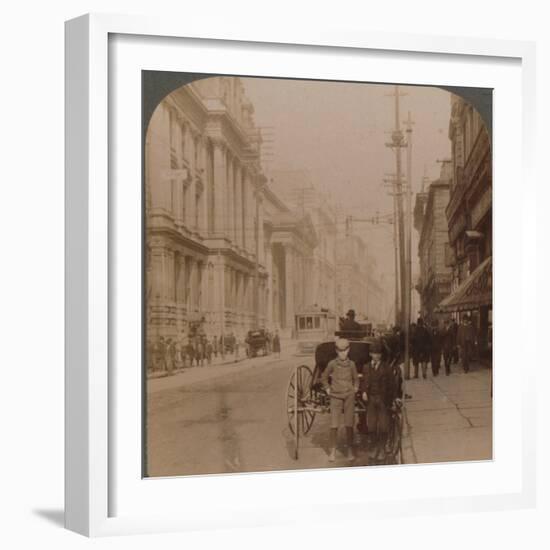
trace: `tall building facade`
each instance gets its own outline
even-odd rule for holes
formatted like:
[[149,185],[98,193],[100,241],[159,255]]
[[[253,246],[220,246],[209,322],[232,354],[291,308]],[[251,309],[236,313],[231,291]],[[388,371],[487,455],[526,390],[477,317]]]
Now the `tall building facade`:
[[219,333],[252,325],[255,320],[254,302],[264,300],[255,297],[254,290],[265,287],[265,273],[255,267],[258,255],[257,242],[262,238],[262,225],[258,223],[264,181],[259,162],[259,134],[253,123],[253,106],[248,102],[238,79],[215,78],[198,81],[180,88],[167,96],[155,110],[149,124],[145,147],[146,193],[147,280],[148,326],[151,335],[180,336],[191,322],[204,318],[206,332]]
[[308,278],[317,238],[311,216],[294,212],[273,191],[264,176],[260,162],[261,134],[254,121],[254,108],[246,95],[242,80],[234,77],[214,77],[193,82],[174,91],[161,101],[152,116],[147,130],[145,148],[146,300],[147,336],[150,343],[160,336],[184,339],[192,322],[200,322],[207,335],[233,334],[242,337],[247,330],[256,327],[292,329],[296,305],[308,301]]
[[442,162],[440,177],[431,183],[426,191],[417,194],[415,203],[414,216],[414,225],[420,235],[418,249],[420,272],[417,287],[420,297],[420,315],[430,321],[434,320],[439,303],[450,294],[452,274],[448,259],[449,247],[449,241],[446,208],[449,202],[452,174],[452,164],[450,160]]
[[451,119],[449,125],[449,137],[452,143],[452,156],[453,176],[449,203],[446,209],[449,230],[450,264],[452,271],[452,296],[441,305],[445,310],[456,312],[469,312],[478,331],[478,338],[482,350],[488,348],[492,307],[492,164],[491,145],[487,129],[479,113],[459,96],[451,95]]
[[336,292],[335,247],[337,236],[336,213],[334,208],[326,197],[314,187],[309,172],[305,170],[275,170],[270,173],[270,185],[277,194],[292,210],[297,217],[309,217],[316,235],[316,245],[311,252],[311,256],[306,263],[308,268],[308,282],[304,298],[305,302],[298,305],[302,308],[314,305],[335,311],[336,302]]

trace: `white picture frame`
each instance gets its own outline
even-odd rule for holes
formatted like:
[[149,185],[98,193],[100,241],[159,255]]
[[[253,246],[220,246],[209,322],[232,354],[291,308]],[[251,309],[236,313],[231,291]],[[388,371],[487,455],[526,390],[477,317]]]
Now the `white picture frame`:
[[[513,360],[501,344],[529,333],[522,303],[535,299],[536,290],[524,271],[510,261],[505,247],[521,250],[524,262],[534,265],[536,253],[527,233],[535,228],[535,193],[530,183],[534,169],[535,48],[534,43],[370,32],[356,33],[312,27],[299,32],[258,27],[244,31],[212,27],[202,28],[164,18],[104,15],[86,15],[66,23],[66,528],[88,536],[160,532],[337,519],[529,507],[535,502],[535,427],[535,380],[536,350],[522,343],[525,362],[521,373],[513,373]],[[363,80],[450,85],[491,85],[495,88],[494,136],[495,226],[495,459],[489,463],[432,465],[377,469],[355,469],[144,480],[139,476],[140,347],[137,343],[140,304],[133,299],[140,287],[138,277],[123,290],[115,283],[124,271],[127,276],[139,262],[139,190],[121,206],[120,188],[112,185],[123,169],[132,182],[138,152],[129,110],[139,104],[139,89],[129,92],[132,97],[120,113],[108,109],[122,85],[131,87],[139,69],[183,70],[235,74],[332,78],[356,77],[363,63],[376,73],[364,73]],[[518,231],[505,222],[520,197]],[[210,52],[225,49],[224,59],[197,55],[206,41]],[[191,44],[186,65],[169,51]],[[309,497],[289,506],[284,497],[290,489]],[[193,506],[180,503],[174,513],[174,499],[183,492],[193,495]],[[110,152],[109,143],[121,131],[129,143]],[[119,356],[126,351],[133,370],[120,368]],[[520,320],[513,330],[505,321],[510,316]],[[326,501],[339,502],[338,510],[327,510]],[[505,405],[515,399],[515,417]],[[117,58],[111,59],[110,40]]]

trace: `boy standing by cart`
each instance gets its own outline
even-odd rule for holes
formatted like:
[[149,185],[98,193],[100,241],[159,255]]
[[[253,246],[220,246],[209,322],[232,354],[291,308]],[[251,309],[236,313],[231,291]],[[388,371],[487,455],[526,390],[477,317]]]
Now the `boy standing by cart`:
[[330,448],[329,461],[334,462],[336,455],[336,449],[337,437],[341,414],[343,413],[347,444],[347,460],[354,460],[353,445],[353,431],[355,400],[355,395],[358,390],[359,380],[355,363],[348,358],[350,344],[348,340],[343,338],[338,338],[335,343],[337,357],[329,362],[323,373],[321,380],[322,384],[330,398],[331,424],[329,444]]

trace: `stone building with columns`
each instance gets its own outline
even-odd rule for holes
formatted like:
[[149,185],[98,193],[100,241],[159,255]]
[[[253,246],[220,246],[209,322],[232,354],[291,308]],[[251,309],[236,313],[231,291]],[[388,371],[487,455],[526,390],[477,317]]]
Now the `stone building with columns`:
[[242,338],[247,330],[257,327],[289,329],[293,327],[296,308],[310,300],[308,278],[317,238],[311,217],[288,207],[267,183],[260,164],[261,132],[254,124],[254,107],[247,98],[242,80],[234,77],[214,77],[193,82],[174,91],[164,98],[153,113],[147,130],[145,147],[146,303],[147,338],[150,343],[160,336],[182,340],[187,336],[191,322],[201,321],[206,334],[219,336],[232,333]]
[[204,329],[210,334],[241,332],[257,324],[266,284],[265,266],[258,265],[259,245],[263,238],[263,224],[261,220],[262,189],[264,181],[259,162],[260,134],[253,121],[253,107],[246,97],[240,80],[235,78],[211,78],[193,82],[178,89],[166,96],[153,113],[146,135],[145,156],[146,210],[147,317],[148,335],[179,337],[186,332],[190,322],[204,318]]
[[274,170],[269,173],[270,184],[277,194],[294,212],[296,216],[304,218],[308,216],[316,235],[316,246],[310,251],[310,256],[304,258],[304,263],[309,274],[308,286],[305,290],[305,302],[299,306],[309,307],[315,304],[334,311],[336,306],[335,244],[337,237],[336,211],[326,196],[314,187],[309,172],[303,169]]

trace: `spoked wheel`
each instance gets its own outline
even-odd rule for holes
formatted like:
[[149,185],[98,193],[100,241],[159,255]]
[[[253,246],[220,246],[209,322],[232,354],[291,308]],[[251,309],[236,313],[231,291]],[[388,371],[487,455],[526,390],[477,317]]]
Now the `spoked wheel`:
[[402,444],[403,418],[402,411],[397,414],[395,414],[390,423],[390,430],[388,434],[388,440],[386,457],[385,464],[402,464]]
[[312,371],[305,365],[300,365],[295,369],[290,378],[287,390],[286,399],[286,408],[289,428],[295,439],[295,459],[298,459],[299,438],[308,433],[314,422],[315,412],[306,408],[307,405],[311,403],[312,393]]

